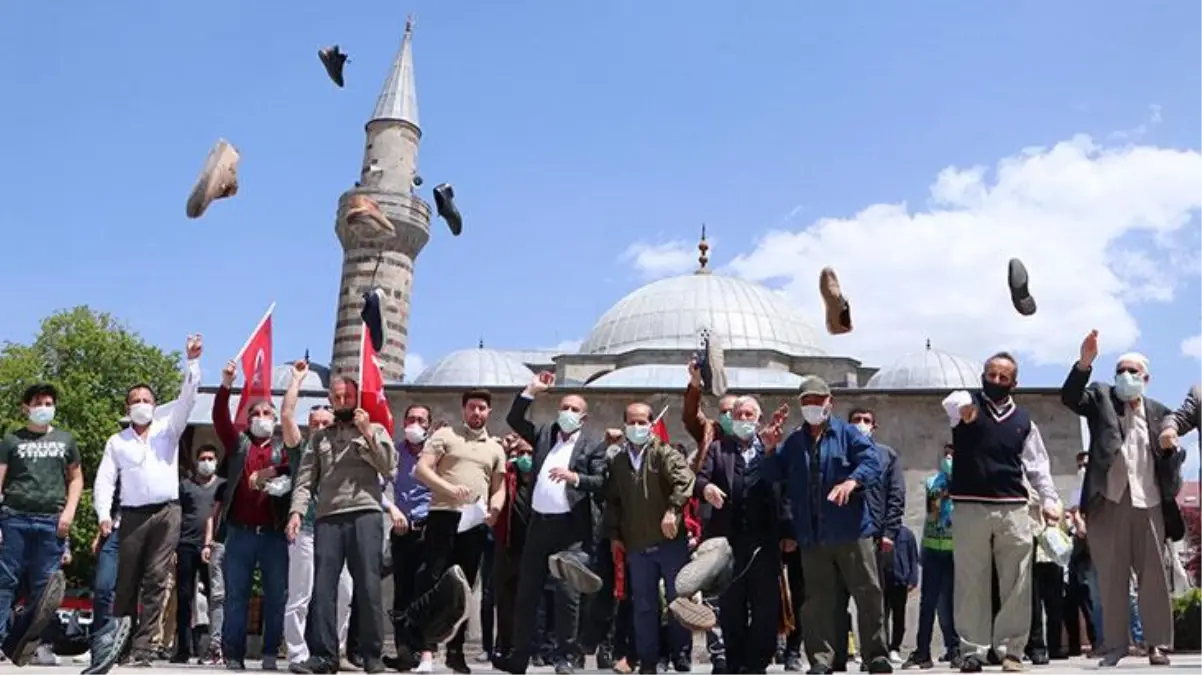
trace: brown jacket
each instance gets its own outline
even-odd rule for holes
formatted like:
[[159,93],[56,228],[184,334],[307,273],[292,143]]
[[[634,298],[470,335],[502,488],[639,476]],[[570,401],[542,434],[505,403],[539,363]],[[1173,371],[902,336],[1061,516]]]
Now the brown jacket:
[[682,413],[682,422],[686,430],[696,443],[697,451],[692,467],[695,472],[704,463],[708,449],[713,442],[722,440],[726,437],[718,421],[708,419],[701,408],[702,393],[701,389],[690,384],[687,388],[685,393]]

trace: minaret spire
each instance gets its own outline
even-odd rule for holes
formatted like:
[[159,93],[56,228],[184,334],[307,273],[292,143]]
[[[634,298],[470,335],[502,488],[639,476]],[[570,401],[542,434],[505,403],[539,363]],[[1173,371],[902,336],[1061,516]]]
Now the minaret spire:
[[703,223],[701,227],[701,237],[698,244],[699,256],[698,260],[699,267],[694,274],[710,274],[711,270],[707,266],[709,260],[708,255],[709,246],[706,235],[706,225]]
[[412,39],[415,17],[411,14],[407,19],[403,39],[375,106],[371,120],[396,120],[410,123],[416,128],[420,128],[412,51]]

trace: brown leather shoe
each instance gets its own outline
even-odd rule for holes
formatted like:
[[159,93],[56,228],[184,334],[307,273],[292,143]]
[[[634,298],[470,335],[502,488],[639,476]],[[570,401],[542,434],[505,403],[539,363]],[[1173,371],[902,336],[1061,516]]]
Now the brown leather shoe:
[[833,335],[846,334],[853,329],[849,304],[842,294],[839,282],[835,272],[832,268],[826,267],[820,273],[820,291],[825,307],[825,321],[828,332]]
[[237,169],[240,156],[236,148],[224,139],[219,139],[207,156],[203,169],[188,199],[186,213],[189,218],[199,218],[213,201],[234,196],[238,192]]
[[341,89],[344,85],[343,71],[345,62],[348,62],[347,54],[341,53],[338,44],[319,50],[318,55],[329,77]]
[[387,236],[395,234],[395,228],[389,220],[382,212],[375,201],[363,195],[352,195],[349,200],[346,218],[348,223],[353,226],[358,226],[366,228],[375,236]]
[[1148,650],[1148,658],[1150,666],[1166,666],[1170,665],[1170,660],[1160,647],[1153,647]]

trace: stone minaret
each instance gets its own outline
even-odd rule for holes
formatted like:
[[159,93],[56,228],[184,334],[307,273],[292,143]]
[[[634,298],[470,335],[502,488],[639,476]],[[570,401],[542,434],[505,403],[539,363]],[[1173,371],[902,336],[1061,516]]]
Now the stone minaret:
[[[331,372],[354,374],[357,368],[360,344],[362,296],[373,285],[384,289],[383,312],[385,324],[385,343],[380,358],[384,379],[389,382],[402,381],[408,340],[408,321],[415,260],[429,239],[430,206],[415,193],[414,185],[421,134],[419,122],[412,55],[413,18],[409,17],[402,42],[366,127],[366,144],[359,182],[340,198],[335,230],[343,249],[343,261],[331,366]],[[396,228],[395,236],[380,240],[363,240],[353,234],[346,224],[346,203],[353,194],[363,194],[374,200]]]

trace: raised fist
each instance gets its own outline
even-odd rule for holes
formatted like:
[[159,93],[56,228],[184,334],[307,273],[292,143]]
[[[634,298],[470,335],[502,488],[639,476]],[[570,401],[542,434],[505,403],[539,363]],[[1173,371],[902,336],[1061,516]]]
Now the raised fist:
[[303,379],[308,371],[309,365],[306,360],[299,360],[294,363],[292,372],[294,379]]
[[232,386],[236,377],[237,370],[237,366],[234,360],[231,360],[226,363],[221,372],[221,380],[222,386],[228,388]]
[[203,351],[203,340],[200,334],[189,335],[186,340],[185,352],[188,360],[194,360],[200,358]]
[[547,391],[554,383],[554,374],[548,371],[543,371],[536,375],[536,376],[527,387],[527,392],[532,395],[538,395]]
[[1099,332],[1095,329],[1090,332],[1085,338],[1081,344],[1079,362],[1082,368],[1089,368],[1097,357],[1099,352],[1098,338]]

